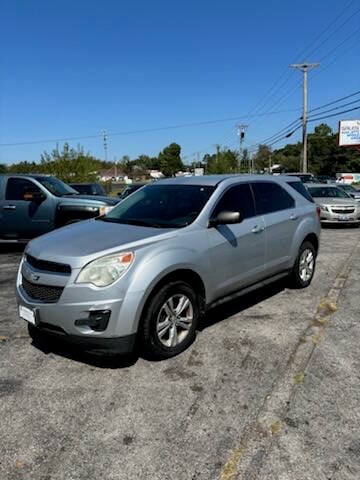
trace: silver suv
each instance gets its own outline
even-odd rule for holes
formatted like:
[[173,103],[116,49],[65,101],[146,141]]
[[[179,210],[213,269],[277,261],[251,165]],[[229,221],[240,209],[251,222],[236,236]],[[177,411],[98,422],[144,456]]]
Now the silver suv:
[[188,347],[194,339],[199,319],[209,306],[237,292],[245,293],[287,275],[294,286],[301,288],[308,286],[312,280],[319,243],[320,224],[316,207],[302,183],[296,177],[244,175],[218,175],[168,179],[148,185],[133,193],[106,215],[65,227],[37,238],[28,244],[20,265],[17,280],[17,294],[20,316],[28,322],[31,334],[53,334],[83,345],[85,349],[123,353],[132,351],[136,343],[147,357],[162,359],[176,355]]

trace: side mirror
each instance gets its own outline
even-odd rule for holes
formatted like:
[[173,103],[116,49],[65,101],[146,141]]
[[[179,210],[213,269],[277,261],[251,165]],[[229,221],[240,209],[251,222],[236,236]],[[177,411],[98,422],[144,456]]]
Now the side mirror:
[[240,212],[232,211],[222,211],[215,217],[210,219],[209,222],[209,228],[214,227],[218,225],[234,224],[239,223],[243,220],[242,216]]
[[34,192],[29,191],[25,191],[23,195],[23,199],[27,201],[32,201],[41,202],[46,199],[46,195],[42,192],[38,191]]

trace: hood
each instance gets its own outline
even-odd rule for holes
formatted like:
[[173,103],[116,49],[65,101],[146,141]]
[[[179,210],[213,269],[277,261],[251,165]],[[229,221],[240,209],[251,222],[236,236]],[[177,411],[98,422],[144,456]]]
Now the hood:
[[[74,203],[74,199],[76,202],[76,204],[85,204],[83,203],[94,205],[92,204],[103,205],[108,205],[113,206],[119,203],[119,199],[114,197],[95,195],[89,195],[76,194],[72,195],[68,195],[61,197],[61,202]],[[87,201],[88,202],[84,202],[84,200]],[[67,201],[70,200],[70,202]]]
[[92,259],[110,253],[126,249],[134,248],[167,239],[177,235],[177,231],[173,229],[164,229],[143,227],[121,224],[105,222],[98,220],[92,219],[72,224],[36,238],[29,243],[26,249],[26,252],[39,259],[62,263],[69,263],[75,268],[79,268]]
[[314,197],[314,200],[317,204],[322,205],[327,205],[346,206],[353,207],[359,204],[358,203],[358,202],[351,198],[345,198],[325,197]]

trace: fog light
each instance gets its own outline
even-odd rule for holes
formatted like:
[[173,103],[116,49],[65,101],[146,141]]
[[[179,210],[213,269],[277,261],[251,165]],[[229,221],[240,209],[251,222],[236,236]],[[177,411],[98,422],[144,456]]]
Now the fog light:
[[97,331],[103,331],[107,328],[111,314],[111,310],[98,310],[90,312],[88,318],[84,319],[79,319],[75,321],[75,326],[89,326],[92,330]]

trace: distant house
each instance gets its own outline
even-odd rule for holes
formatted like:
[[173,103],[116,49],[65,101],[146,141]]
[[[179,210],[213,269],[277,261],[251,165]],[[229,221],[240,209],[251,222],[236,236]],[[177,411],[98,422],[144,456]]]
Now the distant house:
[[98,176],[100,180],[104,182],[113,180],[114,181],[118,181],[122,180],[124,176],[123,172],[119,171],[118,167],[114,166],[109,169],[103,169],[98,172]]
[[161,171],[157,170],[150,170],[149,173],[150,177],[154,179],[159,179],[164,178],[164,174]]

